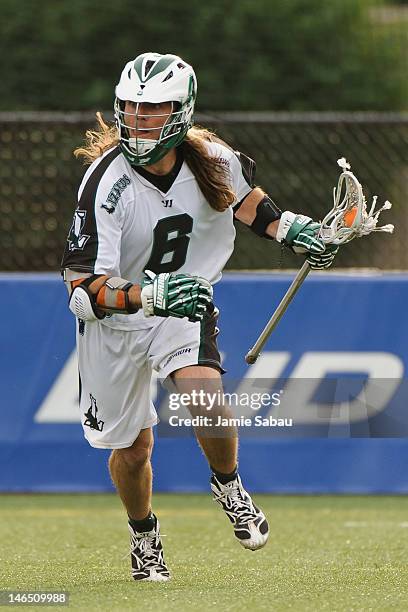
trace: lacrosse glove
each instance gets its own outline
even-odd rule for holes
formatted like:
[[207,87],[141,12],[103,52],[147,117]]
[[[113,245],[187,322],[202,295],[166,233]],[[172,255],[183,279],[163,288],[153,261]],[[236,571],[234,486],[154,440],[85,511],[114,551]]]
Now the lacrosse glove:
[[183,318],[187,317],[189,321],[194,322],[202,320],[208,306],[212,301],[213,291],[209,282],[203,278],[182,274],[175,275],[170,273],[155,274],[149,270],[145,270],[145,276],[142,281],[141,300],[145,317],[154,316]]
[[320,254],[309,254],[306,258],[311,268],[315,270],[323,269],[327,269],[331,266],[338,251],[338,245],[329,244],[325,245],[326,249],[324,253]]
[[338,247],[334,245],[325,245],[318,237],[318,233],[320,229],[320,224],[314,221],[309,217],[302,215],[297,215],[289,211],[285,211],[281,216],[276,236],[276,240],[282,243],[298,254],[305,254],[308,262],[312,269],[322,269],[327,268],[331,265],[338,250]]

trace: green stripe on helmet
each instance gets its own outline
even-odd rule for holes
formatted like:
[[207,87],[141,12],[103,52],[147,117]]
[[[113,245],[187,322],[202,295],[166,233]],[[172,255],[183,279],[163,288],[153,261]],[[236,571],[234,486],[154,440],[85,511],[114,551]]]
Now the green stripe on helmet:
[[[161,57],[157,59],[149,53],[138,56],[134,63],[134,68],[139,78],[142,82],[146,82],[151,78],[167,69],[170,64],[176,59],[174,55],[166,55]],[[143,73],[143,68],[144,60],[150,58],[155,64],[146,77]]]
[[142,68],[143,60],[145,56],[145,55],[146,54],[138,56],[136,59],[134,63],[134,68],[140,80],[143,81],[144,79],[142,73]]
[[163,56],[149,73],[148,75],[148,79],[149,79],[160,73],[167,69],[169,65],[173,62],[175,58],[171,55],[166,55],[168,56]]

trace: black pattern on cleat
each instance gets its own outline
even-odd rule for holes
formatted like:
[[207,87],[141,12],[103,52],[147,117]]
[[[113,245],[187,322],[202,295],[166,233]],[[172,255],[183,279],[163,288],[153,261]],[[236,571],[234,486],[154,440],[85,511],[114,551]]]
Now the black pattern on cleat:
[[131,536],[131,554],[132,576],[134,580],[159,581],[166,581],[170,579],[170,574],[165,563],[160,535],[160,524],[155,516],[155,527],[152,531],[146,532],[136,532],[128,522],[128,526]]
[[250,496],[243,487],[239,475],[232,481],[223,486],[213,474],[211,481],[211,488],[213,493],[214,501],[220,504],[234,527],[234,532],[236,537],[242,546],[251,550],[255,550],[262,547],[266,544],[269,533],[269,527],[264,514],[253,502]]

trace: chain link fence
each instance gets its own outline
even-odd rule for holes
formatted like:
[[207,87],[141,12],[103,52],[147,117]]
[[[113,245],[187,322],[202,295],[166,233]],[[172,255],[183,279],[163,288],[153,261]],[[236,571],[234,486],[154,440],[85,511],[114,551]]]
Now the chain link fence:
[[[408,114],[386,113],[222,113],[197,116],[196,122],[212,129],[232,146],[257,160],[256,183],[262,186],[282,209],[305,213],[318,221],[332,205],[332,189],[337,183],[340,170],[335,161],[340,157],[346,157],[363,186],[368,202],[376,193],[381,203],[388,198],[394,207],[382,217],[384,223],[394,222],[396,229],[393,236],[379,234],[345,245],[337,257],[336,267],[373,268],[392,270],[408,269],[408,250],[404,241],[408,231],[407,197],[408,189]],[[0,113],[0,193],[1,271],[47,271],[58,270],[73,212],[76,205],[76,193],[85,168],[72,157],[72,150],[82,143],[85,130],[95,125],[95,116],[88,113]],[[254,269],[299,268],[299,259],[273,242],[260,239],[238,223],[236,249],[228,264],[228,269]]]

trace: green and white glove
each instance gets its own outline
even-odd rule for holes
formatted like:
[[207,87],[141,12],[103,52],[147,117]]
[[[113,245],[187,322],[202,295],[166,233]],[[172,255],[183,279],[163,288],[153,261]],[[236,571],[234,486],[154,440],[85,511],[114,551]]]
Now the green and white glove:
[[338,250],[338,247],[334,245],[325,245],[318,237],[318,233],[320,229],[320,224],[314,221],[309,217],[293,213],[289,211],[285,211],[281,216],[276,236],[277,241],[286,245],[294,252],[298,254],[305,254],[308,262],[312,269],[322,269],[327,268],[331,265]]
[[309,254],[306,258],[311,268],[315,270],[323,269],[327,269],[331,266],[338,251],[338,246],[336,245],[328,244],[324,253],[320,254]]
[[319,254],[325,252],[325,246],[323,242],[316,237],[320,228],[320,224],[315,222],[309,217],[302,215],[293,213],[289,211],[285,211],[280,218],[276,236],[276,240],[284,244],[296,253],[310,253]]
[[187,317],[189,321],[194,322],[202,320],[208,306],[212,302],[213,292],[212,287],[208,281],[200,277],[183,274],[161,273],[157,275],[146,269],[142,283],[141,300],[145,317],[154,316],[183,318]]

